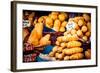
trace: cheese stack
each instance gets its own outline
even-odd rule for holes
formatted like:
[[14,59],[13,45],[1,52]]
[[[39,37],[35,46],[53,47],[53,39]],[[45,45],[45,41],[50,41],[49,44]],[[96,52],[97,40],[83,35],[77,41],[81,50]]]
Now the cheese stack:
[[50,57],[55,57],[57,61],[58,60],[76,60],[83,59],[84,55],[82,52],[83,52],[83,48],[81,48],[82,44],[82,43],[78,41],[78,37],[74,35],[69,35],[67,36],[61,36],[57,38],[56,45],[49,54]]
[[89,40],[90,40],[91,32],[91,17],[87,14],[83,14],[82,16],[78,16],[73,18],[69,18],[67,25],[67,31],[63,33],[65,34],[63,35],[67,35],[68,33],[72,34],[76,34],[80,39],[83,39],[81,40],[85,42]]

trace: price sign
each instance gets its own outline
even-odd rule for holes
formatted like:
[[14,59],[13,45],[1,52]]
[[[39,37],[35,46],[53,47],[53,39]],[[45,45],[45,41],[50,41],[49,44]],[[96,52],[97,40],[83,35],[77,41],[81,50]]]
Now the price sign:
[[23,27],[30,27],[30,25],[29,20],[23,20]]
[[72,21],[68,22],[66,27],[68,31],[69,30],[76,28],[75,27],[75,25],[76,23]]

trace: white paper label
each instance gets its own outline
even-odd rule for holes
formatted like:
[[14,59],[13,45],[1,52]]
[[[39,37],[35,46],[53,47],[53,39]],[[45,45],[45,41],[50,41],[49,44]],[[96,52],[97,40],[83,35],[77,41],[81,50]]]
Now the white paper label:
[[68,29],[66,30],[70,30],[74,28],[75,28],[75,22],[71,21],[69,23],[68,21],[66,28]]
[[23,20],[23,27],[30,27],[30,24],[28,20]]

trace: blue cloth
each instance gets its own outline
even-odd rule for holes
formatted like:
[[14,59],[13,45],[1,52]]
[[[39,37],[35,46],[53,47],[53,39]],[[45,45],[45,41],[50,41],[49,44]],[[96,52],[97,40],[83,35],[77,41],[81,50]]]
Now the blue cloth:
[[[49,45],[45,47],[42,53],[43,54],[49,54],[52,50],[53,46]],[[38,56],[36,59],[37,62],[44,62],[48,61],[48,60],[43,59]]]
[[42,53],[45,54],[49,54],[52,50],[53,46],[49,45],[45,47]]
[[47,62],[48,60],[43,59],[38,56],[36,58],[36,62]]
[[49,54],[52,50],[53,46],[49,45],[45,47],[42,53],[45,54]]
[[43,32],[56,32],[54,30],[49,28],[45,26],[44,25]]

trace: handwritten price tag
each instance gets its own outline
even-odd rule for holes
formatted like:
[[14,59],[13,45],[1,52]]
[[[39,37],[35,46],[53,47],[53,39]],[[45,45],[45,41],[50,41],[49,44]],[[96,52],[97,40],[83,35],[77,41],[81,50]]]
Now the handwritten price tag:
[[28,20],[23,20],[23,27],[30,27],[30,24]]
[[76,23],[72,21],[70,22],[68,22],[66,27],[68,31],[69,30],[76,28],[75,27],[75,25]]

